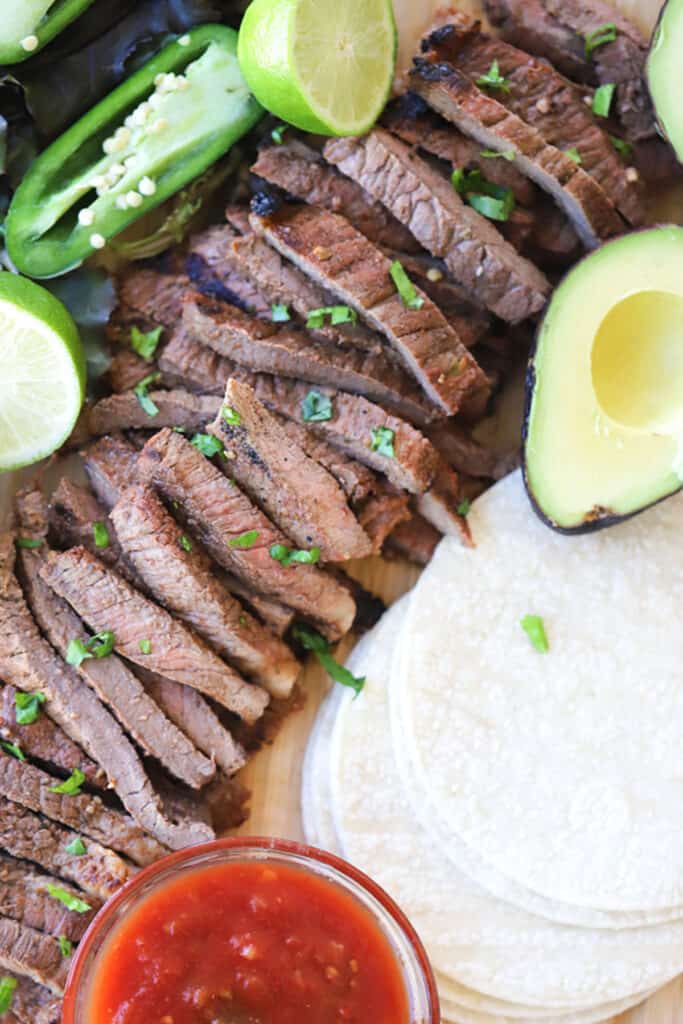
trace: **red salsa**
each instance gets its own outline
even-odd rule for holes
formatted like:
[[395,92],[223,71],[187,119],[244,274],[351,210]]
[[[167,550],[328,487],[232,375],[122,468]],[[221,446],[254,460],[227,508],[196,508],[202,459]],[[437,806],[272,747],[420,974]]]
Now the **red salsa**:
[[148,895],[115,930],[101,952],[88,1000],[87,1024],[409,1024],[410,1014],[404,980],[391,946],[365,908],[336,884],[292,866],[270,863],[241,862],[191,870]]

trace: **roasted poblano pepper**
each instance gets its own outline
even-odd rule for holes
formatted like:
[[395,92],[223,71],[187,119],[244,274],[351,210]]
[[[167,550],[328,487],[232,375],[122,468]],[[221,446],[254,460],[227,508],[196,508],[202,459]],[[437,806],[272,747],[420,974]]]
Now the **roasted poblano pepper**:
[[237,33],[222,25],[203,25],[170,44],[50,145],[33,163],[14,196],[6,221],[6,245],[11,258],[19,270],[30,277],[49,278],[69,271],[144,214],[150,211],[206,170],[258,121],[263,112],[242,79],[236,55]]
[[15,64],[27,59],[45,46],[88,8],[95,0],[19,0],[19,2],[4,4],[0,21],[0,65]]

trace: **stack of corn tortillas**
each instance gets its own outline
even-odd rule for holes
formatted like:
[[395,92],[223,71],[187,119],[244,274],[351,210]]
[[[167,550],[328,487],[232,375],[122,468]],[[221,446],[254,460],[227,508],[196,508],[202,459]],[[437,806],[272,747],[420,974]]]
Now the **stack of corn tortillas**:
[[[683,970],[683,670],[683,564],[680,541],[683,494],[607,531],[570,539],[554,534],[532,517],[519,474],[513,474],[476,502],[470,516],[477,547],[471,551],[445,539],[415,589],[395,606],[353,652],[349,667],[367,680],[361,696],[336,688],[323,704],[306,755],[303,800],[308,841],[341,854],[375,878],[403,907],[424,941],[437,976],[444,1020],[462,1024],[585,1024],[606,1019],[635,1004]],[[551,650],[538,653],[519,624],[527,613],[543,617]]]

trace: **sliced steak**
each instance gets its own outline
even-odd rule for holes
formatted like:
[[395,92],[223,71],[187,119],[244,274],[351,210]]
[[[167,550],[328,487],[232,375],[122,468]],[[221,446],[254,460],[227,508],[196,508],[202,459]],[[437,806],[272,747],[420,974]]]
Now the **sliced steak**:
[[112,508],[119,499],[121,493],[135,477],[138,456],[138,452],[125,438],[105,436],[81,452],[85,470],[91,485],[100,502],[108,509]]
[[140,381],[154,371],[155,367],[132,351],[127,349],[122,349],[114,355],[108,371],[108,380],[112,392],[118,394],[132,390]]
[[167,715],[192,741],[197,747],[214,760],[226,775],[231,776],[245,766],[247,758],[244,751],[221,722],[208,702],[196,690],[139,668],[146,689]]
[[[208,695],[248,722],[254,722],[263,712],[268,700],[266,692],[247,683],[190,630],[164,610],[156,606],[84,548],[77,548],[64,552],[52,552],[41,569],[41,578],[70,604],[95,633],[113,631],[115,650],[128,660]],[[149,653],[143,653],[141,641],[149,641]]]
[[273,218],[252,217],[252,223],[280,253],[290,259],[311,277],[336,294],[372,326],[386,336],[431,400],[447,414],[454,414],[465,405],[483,408],[488,398],[488,380],[445,317],[424,293],[418,293],[421,308],[410,309],[404,304],[391,278],[391,262],[362,235],[340,216],[317,208],[293,208],[284,208]]
[[359,185],[345,178],[328,165],[318,152],[297,139],[285,144],[262,149],[256,162],[251,169],[255,175],[284,190],[290,195],[307,203],[325,208],[342,215],[370,240],[377,245],[408,252],[419,250],[412,235],[390,212]]
[[32,618],[13,572],[15,551],[13,534],[0,534],[0,673],[14,686],[28,692],[42,692],[47,696],[46,711],[104,770],[126,808],[138,823],[164,845],[176,849],[212,838],[211,830],[183,824],[175,825],[164,818],[159,802],[138,755],[116,720],[74,670],[64,664],[38,630]]
[[[262,592],[274,596],[317,624],[331,637],[338,638],[350,629],[355,613],[354,602],[332,577],[312,565],[283,566],[269,555],[273,544],[287,544],[287,539],[242,492],[180,435],[164,430],[150,440],[143,451],[138,466],[139,476],[155,485],[168,500],[177,501],[190,527],[218,563]],[[258,534],[252,545],[242,546],[239,538],[254,531]]]
[[439,417],[437,412],[408,375],[383,355],[359,350],[344,350],[326,340],[318,340],[302,330],[278,326],[258,320],[225,303],[220,303],[195,293],[188,296],[183,315],[183,327],[189,336],[247,369],[340,388],[353,393],[358,393],[385,405],[397,414],[423,426]]
[[247,677],[264,686],[273,696],[284,697],[289,695],[301,668],[289,648],[254,619],[211,572],[210,561],[198,547],[189,552],[182,548],[183,532],[152,489],[143,484],[126,489],[111,515],[122,549],[152,596],[162,605],[191,627],[223,657]]
[[400,523],[409,519],[411,515],[409,499],[409,495],[404,492],[399,492],[387,483],[363,501],[356,510],[358,520],[372,541],[373,554],[380,554],[386,539]]
[[[112,655],[102,659],[90,658],[83,661],[77,671],[110,709],[143,751],[155,757],[176,777],[195,788],[199,788],[211,780],[215,773],[215,766],[197,750],[147,695],[140,682],[121,659]],[[66,659],[70,641],[85,638],[86,630],[81,618],[41,579],[40,572],[47,558],[47,549],[44,543],[40,549],[19,551],[19,568],[30,608],[39,626],[53,647]],[[41,523],[47,524],[47,511],[42,494],[34,490],[18,496],[17,505],[23,533],[38,537]],[[37,496],[40,523],[31,525],[30,505]]]
[[253,615],[265,625],[272,633],[281,638],[285,637],[295,618],[294,611],[283,604],[258,592],[251,586],[214,564],[213,571],[224,584],[228,591],[237,597]]
[[102,789],[106,787],[106,776],[103,770],[83,752],[83,751],[43,709],[34,723],[30,725],[19,725],[16,720],[16,695],[18,691],[13,686],[4,685],[0,686],[0,737],[19,746],[26,756],[43,763],[52,765],[63,774],[69,776],[76,768],[83,773],[89,786],[93,788]]
[[449,182],[404,143],[378,127],[364,138],[349,138],[329,141],[324,154],[344,173],[361,183],[373,195],[395,213],[424,247],[436,257],[443,258],[450,273],[484,305],[501,318],[513,322],[524,320],[538,312],[544,306],[551,285],[540,271],[516,252],[492,223],[465,203]]
[[519,467],[520,453],[518,448],[502,452],[486,448],[473,439],[469,432],[455,423],[450,422],[430,431],[428,436],[448,464],[457,471],[469,477],[498,480]]
[[442,538],[441,533],[421,515],[415,514],[410,518],[397,526],[388,538],[385,546],[384,553],[389,556],[395,555],[404,558],[417,565],[424,566],[428,564]]
[[117,851],[139,864],[149,864],[151,858],[157,859],[166,853],[157,844],[151,843],[141,833],[139,826],[126,814],[106,806],[99,797],[85,793],[73,795],[56,793],[52,790],[63,781],[26,762],[22,762],[4,754],[0,759],[0,796],[65,826]]
[[[250,373],[227,359],[184,336],[176,336],[169,344],[164,355],[167,367],[184,380],[195,386],[217,388],[215,382],[221,381],[223,391],[230,376],[249,384],[258,398],[270,411],[300,424],[352,458],[383,474],[398,488],[417,494],[427,489],[436,467],[436,453],[420,432],[409,423],[389,414],[381,407],[360,396],[355,396],[324,387],[316,390],[331,402],[331,417],[327,421],[304,421],[303,404],[311,389],[308,385],[281,378]],[[394,431],[394,458],[390,459],[372,449],[372,431],[380,428]]]
[[13,995],[11,1009],[6,1019],[6,1024],[60,1024],[62,1017],[62,1001],[46,988],[25,977],[20,976],[15,978],[18,983]]
[[603,240],[623,232],[623,223],[607,194],[594,178],[561,149],[548,143],[538,129],[523,120],[504,105],[502,95],[490,95],[476,85],[457,65],[458,57],[448,45],[448,39],[433,38],[425,43],[425,56],[416,59],[410,85],[435,110],[487,149],[515,153],[514,164],[525,174],[554,198],[572,222],[585,245],[593,249]]
[[75,943],[81,939],[99,906],[98,901],[91,901],[93,905],[92,912],[83,914],[70,910],[62,903],[50,896],[46,888],[47,884],[65,888],[72,896],[79,896],[78,891],[55,877],[38,871],[31,865],[2,853],[0,857],[0,915],[47,934],[57,936],[63,935]]
[[236,412],[240,422],[229,424],[221,410],[209,430],[223,441],[228,459],[227,469],[230,474],[269,517],[300,549],[318,548],[322,561],[339,562],[365,557],[371,550],[370,541],[349,508],[343,490],[331,474],[307,455],[258,400],[250,387],[231,378],[226,387],[225,405]]
[[[60,547],[85,546],[109,564],[115,565],[121,561],[122,553],[113,526],[109,521],[107,508],[86,488],[78,485],[64,476],[51,496],[48,512],[48,517],[51,534]],[[95,523],[102,523],[108,531],[108,543],[106,547],[97,547],[93,527]]]
[[65,849],[76,838],[78,834],[40,816],[5,798],[0,796],[0,833],[2,850],[17,858],[30,860],[46,870],[75,883],[86,893],[103,902],[116,893],[121,886],[133,876],[134,870],[128,863],[111,850],[88,838],[86,845],[86,853],[76,857]]
[[93,438],[127,429],[156,430],[166,426],[181,428],[189,432],[201,431],[216,413],[216,406],[210,399],[183,391],[149,391],[148,398],[158,411],[151,415],[142,406],[134,392],[109,396],[85,407],[71,437],[67,443],[71,446],[78,446]]
[[289,439],[301,448],[309,457],[329,471],[339,483],[354,509],[378,489],[380,485],[378,476],[364,465],[348,456],[314,434],[308,427],[279,415],[273,414]]
[[468,546],[472,546],[472,539],[467,519],[459,512],[464,496],[458,474],[444,462],[440,466],[429,490],[416,498],[415,505],[418,512],[442,534],[455,537]]
[[[493,25],[499,28],[504,39],[523,50],[546,59],[569,78],[594,85],[613,83],[617,85],[614,109],[624,127],[628,142],[638,142],[656,137],[656,122],[644,74],[649,44],[634,24],[628,20],[613,6],[600,0],[485,0],[486,11]],[[616,39],[599,47],[588,57],[585,50],[585,38],[607,23],[615,23],[617,31]]]
[[136,326],[145,332],[159,326],[171,329],[179,319],[183,294],[189,283],[188,278],[183,275],[170,275],[132,265],[131,269],[120,275],[116,281],[118,302],[107,327],[108,337],[127,348],[130,342],[131,327]]
[[482,157],[482,147],[473,139],[468,137],[434,113],[419,96],[410,93],[401,97],[387,107],[382,117],[382,124],[393,134],[411,146],[417,147],[456,168],[460,167],[481,170],[489,181],[502,187],[511,189],[517,202],[526,207],[533,207],[538,194],[537,188],[510,161]]
[[7,971],[29,978],[59,997],[63,995],[70,961],[62,956],[59,945],[53,938],[8,918],[0,916],[0,967]]
[[[240,235],[231,225],[210,226],[190,239],[190,254],[186,261],[187,272],[194,288],[204,294],[229,303],[264,320],[271,320],[271,302],[266,294],[260,288],[257,282],[242,273],[236,262],[228,253],[232,244]],[[246,226],[249,231],[248,211],[246,211]]]

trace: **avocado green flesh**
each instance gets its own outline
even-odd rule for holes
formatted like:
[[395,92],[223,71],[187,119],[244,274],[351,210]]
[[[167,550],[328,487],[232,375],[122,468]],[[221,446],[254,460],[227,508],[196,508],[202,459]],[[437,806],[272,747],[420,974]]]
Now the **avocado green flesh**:
[[683,63],[680,58],[683,53],[683,0],[668,0],[662,11],[658,26],[655,32],[647,64],[647,74],[649,89],[659,123],[675,151],[679,161],[683,162],[683,111],[681,107],[680,98],[683,91]]
[[541,327],[530,373],[525,448],[526,486],[541,515],[553,526],[569,531],[584,529],[633,514],[680,489],[683,483],[683,276],[683,228],[665,227],[628,235],[602,247],[575,267],[555,292]]

